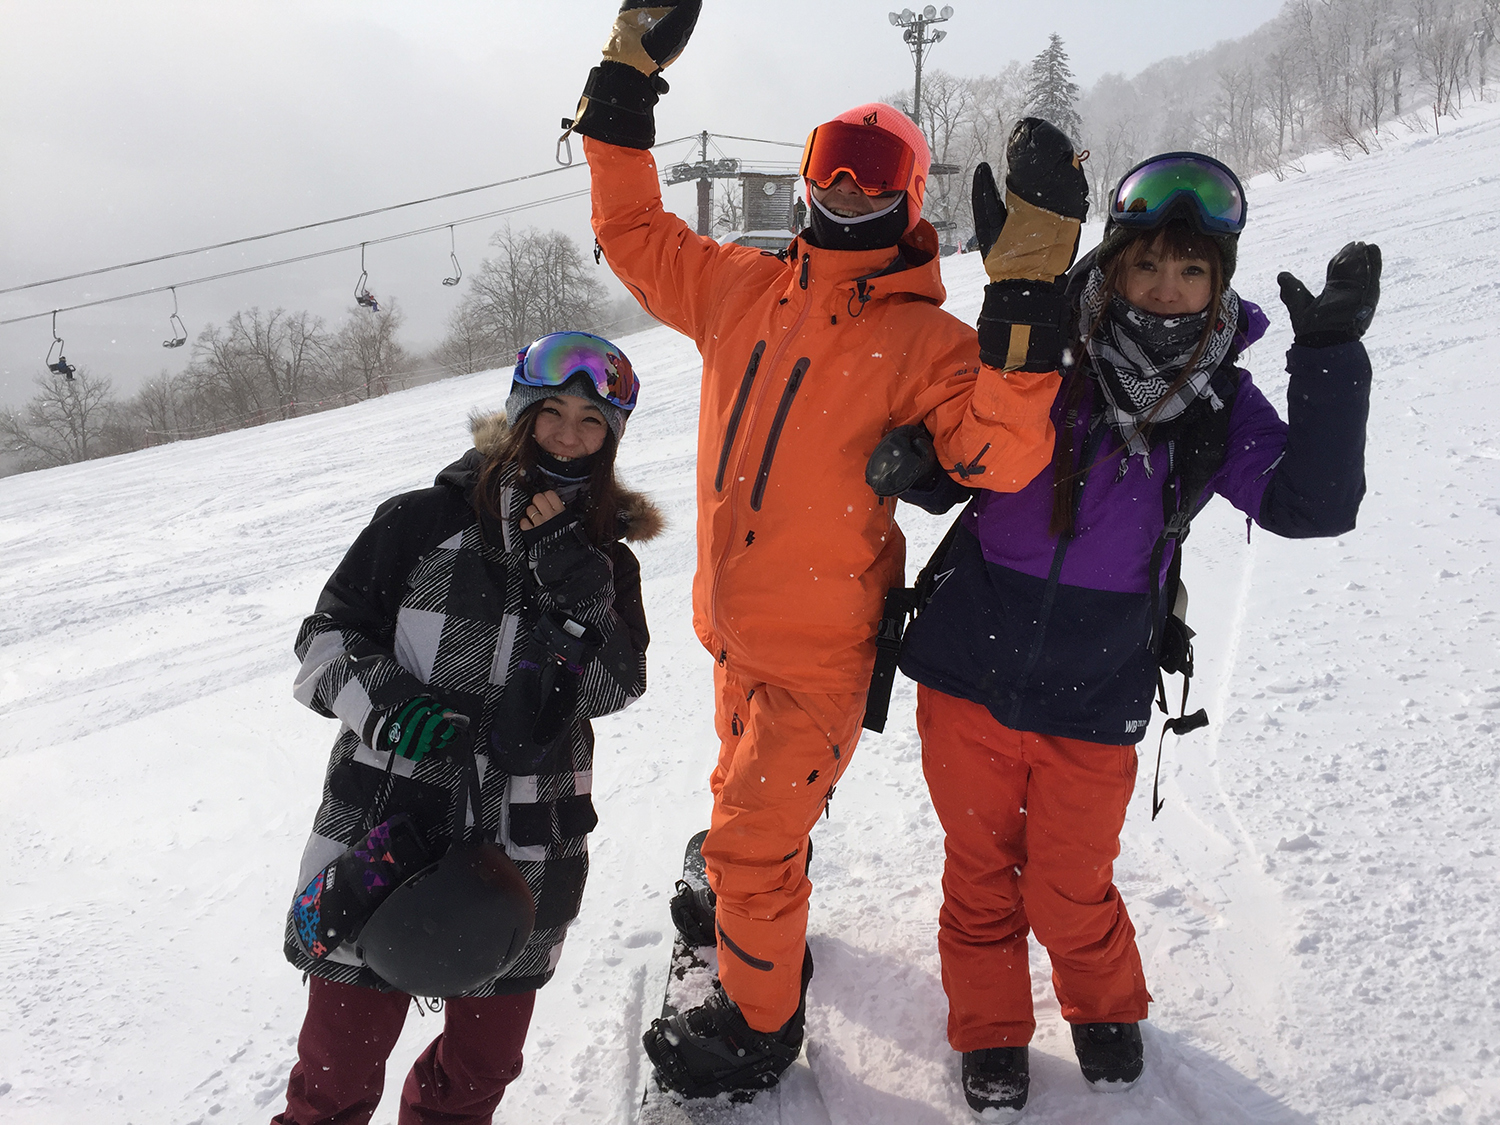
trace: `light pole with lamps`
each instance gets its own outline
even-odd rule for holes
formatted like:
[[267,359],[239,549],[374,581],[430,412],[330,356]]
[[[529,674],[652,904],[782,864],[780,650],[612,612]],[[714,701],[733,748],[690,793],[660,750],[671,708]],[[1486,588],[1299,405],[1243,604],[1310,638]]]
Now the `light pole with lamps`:
[[929,31],[930,25],[947,21],[953,14],[953,7],[945,5],[940,11],[933,5],[929,4],[919,13],[914,13],[910,8],[888,13],[891,25],[904,28],[903,39],[910,48],[915,63],[915,76],[913,106],[913,118],[921,129],[920,106],[922,66],[925,54],[930,47],[946,37],[946,30],[938,29]]

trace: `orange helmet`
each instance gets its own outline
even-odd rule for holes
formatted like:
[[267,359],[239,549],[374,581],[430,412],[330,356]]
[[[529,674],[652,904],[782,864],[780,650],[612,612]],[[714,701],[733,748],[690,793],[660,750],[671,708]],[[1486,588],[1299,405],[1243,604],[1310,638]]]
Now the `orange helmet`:
[[908,193],[908,233],[920,219],[931,158],[928,145],[919,127],[899,109],[883,103],[869,103],[852,108],[813,130],[806,141],[800,171],[809,184],[827,188],[842,173],[848,173],[862,191],[872,196],[898,190]]

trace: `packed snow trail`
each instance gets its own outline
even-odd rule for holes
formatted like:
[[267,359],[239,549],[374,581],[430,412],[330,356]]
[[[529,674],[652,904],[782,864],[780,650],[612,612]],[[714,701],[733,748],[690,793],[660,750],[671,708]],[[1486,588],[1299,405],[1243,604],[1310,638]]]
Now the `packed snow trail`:
[[[1155,1004],[1147,1028],[1148,1074],[1130,1094],[1101,1098],[1083,1087],[1041,954],[1035,948],[1032,1124],[1500,1122],[1500,966],[1496,783],[1500,682],[1494,561],[1500,518],[1500,377],[1491,342],[1500,313],[1500,112],[1480,105],[1443,131],[1389,139],[1369,156],[1316,158],[1283,182],[1255,180],[1236,286],[1270,312],[1274,330],[1247,361],[1278,405],[1288,330],[1273,278],[1289,267],[1317,290],[1327,258],[1351,237],[1380,242],[1387,266],[1381,307],[1367,341],[1375,366],[1366,498],[1358,530],[1332,541],[1288,542],[1255,531],[1220,501],[1195,522],[1186,565],[1200,665],[1195,691],[1215,725],[1167,746],[1161,818],[1148,819],[1154,732],[1141,744],[1141,778],[1116,873],[1135,920]],[[306,994],[280,954],[281,925],[335,727],[291,701],[292,639],[332,566],[384,497],[425,484],[466,446],[465,412],[504,401],[507,372],[460,378],[319,416],[0,481],[0,1113],[7,1125],[264,1123],[280,1107]],[[498,1122],[631,1122],[645,1078],[639,1035],[657,1009],[671,940],[667,907],[685,836],[708,821],[707,775],[714,756],[710,663],[689,626],[697,356],[684,339],[659,328],[625,341],[645,387],[621,455],[627,478],[651,492],[673,520],[667,535],[641,550],[652,635],[650,689],[638,706],[600,722],[594,795],[601,815],[586,900],[554,982],[541,992],[523,1072],[497,1114]],[[968,1122],[946,1039],[935,939],[942,838],[921,778],[911,684],[899,679],[886,735],[866,737],[817,836],[807,1063],[834,1125]],[[394,1056],[377,1125],[391,1125],[404,1069],[437,1026],[414,1012]],[[952,312],[972,321],[984,279],[975,255],[945,262]],[[906,510],[914,571],[948,524]]]

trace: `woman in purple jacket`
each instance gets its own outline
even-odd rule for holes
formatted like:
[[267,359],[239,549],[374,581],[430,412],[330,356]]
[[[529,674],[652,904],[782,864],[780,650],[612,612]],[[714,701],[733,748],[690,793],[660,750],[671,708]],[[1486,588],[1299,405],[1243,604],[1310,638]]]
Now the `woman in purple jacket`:
[[[924,770],[947,840],[939,943],[952,1047],[961,1052],[964,1092],[973,1109],[1018,1110],[1027,1100],[1027,1045],[1035,1028],[1026,948],[1028,930],[1049,950],[1055,987],[1086,1079],[1098,1089],[1126,1088],[1144,1069],[1139,1028],[1149,1002],[1131,922],[1111,876],[1166,639],[1170,653],[1175,542],[1193,513],[1217,492],[1269,531],[1288,537],[1332,536],[1352,529],[1364,490],[1363,457],[1371,370],[1360,338],[1374,313],[1381,262],[1377,246],[1351,242],[1329,264],[1327,287],[1317,298],[1288,273],[1278,279],[1296,336],[1288,355],[1288,418],[1284,421],[1235,360],[1269,324],[1263,313],[1229,288],[1245,214],[1243,189],[1229,168],[1197,153],[1170,153],[1150,159],[1128,172],[1114,193],[1103,243],[1070,272],[1067,288],[1074,328],[1052,417],[1057,434],[1053,467],[1016,494],[976,490],[939,568],[940,584],[906,636],[899,667],[917,683]],[[901,493],[931,510],[951,481],[939,474],[937,488]],[[983,223],[976,177],[976,224]]]

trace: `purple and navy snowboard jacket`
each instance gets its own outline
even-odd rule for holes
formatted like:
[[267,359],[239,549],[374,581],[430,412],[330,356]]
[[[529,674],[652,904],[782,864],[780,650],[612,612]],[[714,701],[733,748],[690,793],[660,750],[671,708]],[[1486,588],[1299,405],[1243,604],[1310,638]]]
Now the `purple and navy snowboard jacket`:
[[[1121,475],[1119,441],[1107,425],[1090,426],[1093,404],[1086,401],[1077,418],[1074,448],[1086,451],[1082,464],[1092,464],[1081,493],[1075,535],[1064,543],[1048,531],[1054,490],[1051,466],[1018,493],[975,492],[943,564],[936,593],[907,631],[899,665],[904,674],[927,687],[986,706],[999,723],[1009,728],[1114,745],[1135,745],[1145,734],[1157,680],[1157,661],[1150,649],[1153,582],[1160,591],[1171,557],[1170,544],[1157,575],[1149,574],[1151,554],[1164,526],[1162,484],[1169,472],[1165,442],[1150,451],[1153,474],[1148,477],[1141,456],[1130,456]],[[1223,496],[1266,530],[1291,538],[1333,536],[1352,530],[1364,491],[1364,449],[1372,369],[1362,343],[1357,342],[1316,349],[1295,345],[1287,352],[1288,418],[1284,421],[1242,368],[1231,408],[1227,457],[1203,494]],[[1241,334],[1226,364],[1262,335],[1268,323],[1261,310],[1245,302]],[[943,510],[932,496],[902,495],[932,510]],[[1061,393],[1051,415],[1055,426],[1063,425]]]

